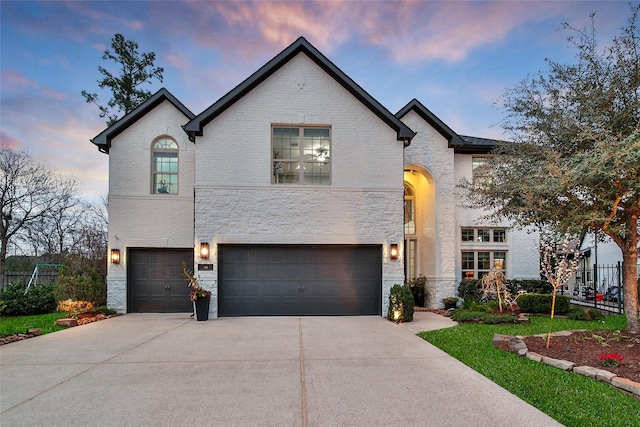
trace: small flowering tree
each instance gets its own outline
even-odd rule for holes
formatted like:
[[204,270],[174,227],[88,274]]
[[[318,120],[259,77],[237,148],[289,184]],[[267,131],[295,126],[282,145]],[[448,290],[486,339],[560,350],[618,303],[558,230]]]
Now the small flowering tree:
[[515,305],[516,301],[509,291],[506,284],[506,278],[503,272],[492,268],[490,272],[484,276],[482,278],[481,282],[483,299],[490,299],[495,295],[499,305],[499,310],[503,312],[503,300],[505,308],[506,309]]
[[571,237],[570,235],[559,236],[551,234],[542,234],[540,240],[541,263],[542,275],[546,278],[553,288],[552,304],[550,317],[549,330],[547,336],[546,348],[549,348],[550,344],[551,332],[554,316],[557,291],[565,285],[579,268],[579,247]]

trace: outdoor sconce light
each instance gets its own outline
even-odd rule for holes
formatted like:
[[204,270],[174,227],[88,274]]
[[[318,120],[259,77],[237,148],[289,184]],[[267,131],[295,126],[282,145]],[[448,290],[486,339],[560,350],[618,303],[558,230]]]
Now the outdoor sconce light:
[[111,249],[111,262],[114,264],[119,264],[120,262],[120,250],[118,249]]
[[209,257],[209,243],[205,242],[202,242],[200,245],[200,258],[204,259],[208,259]]
[[390,252],[390,259],[397,259],[399,254],[398,248],[398,244],[393,243],[391,244],[390,245],[390,249],[389,254]]

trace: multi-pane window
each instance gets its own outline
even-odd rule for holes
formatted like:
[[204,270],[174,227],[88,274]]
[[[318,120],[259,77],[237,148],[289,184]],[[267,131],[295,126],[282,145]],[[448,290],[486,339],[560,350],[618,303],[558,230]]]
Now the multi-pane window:
[[474,156],[472,159],[472,175],[474,183],[479,181],[485,179],[489,178],[490,174],[488,165],[489,157],[478,157]]
[[479,279],[494,269],[506,272],[506,251],[501,248],[506,248],[507,236],[507,228],[473,227],[466,227],[461,229],[462,252],[461,261],[462,279]]
[[417,239],[413,238],[406,238],[405,241],[405,274],[407,278],[417,277]]
[[478,243],[506,243],[506,229],[502,228],[461,228],[461,241],[469,243],[477,242]]
[[479,279],[490,272],[492,268],[505,272],[506,268],[506,251],[462,251],[462,279]]
[[473,242],[475,237],[475,230],[472,228],[463,228],[462,231],[462,241],[465,242]]
[[281,184],[331,185],[331,169],[330,154],[331,144],[330,127],[295,127],[273,126],[272,131],[272,183]]
[[157,194],[178,194],[178,145],[174,140],[168,137],[162,137],[154,142],[152,148],[152,193]]

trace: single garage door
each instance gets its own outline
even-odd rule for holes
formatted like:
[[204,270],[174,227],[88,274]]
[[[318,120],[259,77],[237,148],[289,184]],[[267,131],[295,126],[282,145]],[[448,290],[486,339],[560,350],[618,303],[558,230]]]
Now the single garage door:
[[382,258],[380,245],[220,245],[219,249],[219,316],[294,315],[381,315]]
[[188,266],[193,266],[193,249],[128,249],[128,312],[135,312],[139,313],[146,312],[164,313],[177,312],[193,312],[193,304],[189,299],[189,289],[182,270],[182,263],[186,262]]

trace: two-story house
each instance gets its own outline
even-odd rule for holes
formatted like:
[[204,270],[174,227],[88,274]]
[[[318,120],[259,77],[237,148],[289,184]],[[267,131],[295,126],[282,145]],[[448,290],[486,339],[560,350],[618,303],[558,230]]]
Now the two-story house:
[[460,208],[456,198],[456,183],[463,177],[471,178],[496,141],[459,136],[415,99],[395,115],[389,111],[302,37],[197,116],[164,88],[90,141],[109,156],[109,232],[108,305],[122,312],[186,312],[192,309],[181,267],[184,262],[212,292],[211,316],[280,315],[385,315],[390,287],[420,274],[427,276],[428,306],[440,306],[442,298],[453,295],[461,279],[478,277],[495,266],[515,278],[538,278],[538,256],[534,237],[505,225],[478,224],[481,213]]

